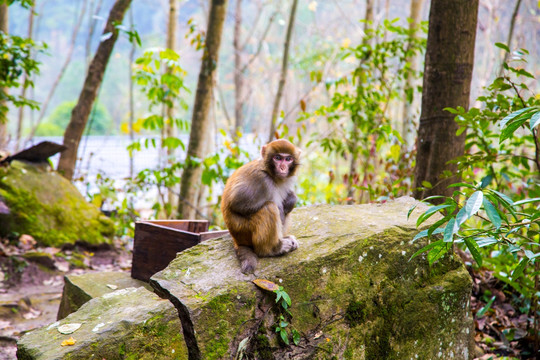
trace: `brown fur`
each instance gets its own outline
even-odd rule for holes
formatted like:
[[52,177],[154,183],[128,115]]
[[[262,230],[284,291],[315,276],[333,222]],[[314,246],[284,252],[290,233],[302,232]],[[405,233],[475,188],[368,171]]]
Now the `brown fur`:
[[[264,146],[261,151],[262,159],[256,160],[244,165],[234,172],[227,182],[223,193],[221,207],[225,222],[233,239],[237,255],[241,263],[242,272],[251,273],[255,270],[257,263],[257,257],[276,256],[295,250],[299,246],[293,236],[283,236],[287,229],[287,218],[297,200],[293,190],[295,173],[299,164],[298,162],[301,151],[289,142],[285,140],[276,140]],[[275,154],[287,154],[292,155],[294,159],[288,168],[288,174],[286,178],[280,178],[276,176],[273,158]]]

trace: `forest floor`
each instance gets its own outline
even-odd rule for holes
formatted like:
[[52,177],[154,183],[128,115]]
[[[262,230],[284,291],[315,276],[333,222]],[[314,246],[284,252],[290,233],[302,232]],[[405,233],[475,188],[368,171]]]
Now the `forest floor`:
[[[118,242],[110,247],[92,249],[79,246],[60,249],[52,248],[36,248],[33,239],[23,235],[16,244],[0,238],[0,360],[9,360],[16,359],[16,342],[26,331],[55,322],[61,297],[65,275],[101,271],[129,271],[131,267],[131,256],[130,245]],[[534,359],[533,353],[534,341],[529,335],[531,324],[527,315],[522,313],[512,304],[513,294],[506,291],[503,286],[490,271],[483,269],[477,270],[468,265],[473,282],[471,308],[475,317],[475,359],[481,360],[496,359]],[[467,265],[473,262],[465,254],[460,254]]]

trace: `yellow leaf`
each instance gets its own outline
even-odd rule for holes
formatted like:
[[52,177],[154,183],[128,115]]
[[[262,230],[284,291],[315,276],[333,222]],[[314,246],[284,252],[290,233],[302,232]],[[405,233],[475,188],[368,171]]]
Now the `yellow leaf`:
[[311,11],[315,12],[317,9],[318,4],[317,1],[311,1],[308,6],[308,9]]
[[76,342],[76,340],[71,337],[69,339],[65,340],[61,343],[61,346],[71,346],[75,344]]
[[122,122],[120,128],[121,132],[125,134],[128,134],[129,132],[129,124],[126,122]]
[[279,286],[276,284],[268,280],[260,279],[256,279],[252,281],[254,284],[263,289],[269,291],[275,291],[279,289]]
[[342,40],[342,47],[347,48],[350,46],[351,40],[348,38],[346,38]]

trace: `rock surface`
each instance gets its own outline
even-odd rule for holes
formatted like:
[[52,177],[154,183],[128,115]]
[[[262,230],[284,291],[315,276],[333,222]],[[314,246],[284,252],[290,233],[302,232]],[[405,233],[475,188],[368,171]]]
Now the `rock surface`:
[[88,203],[80,193],[70,182],[54,171],[46,164],[37,165],[15,160],[9,166],[0,168],[0,199],[9,207],[9,212],[0,214],[0,236],[6,236],[12,233],[27,234],[35,238],[41,245],[59,247],[64,244],[73,243],[78,241],[93,245],[105,243],[110,243],[114,230],[112,221],[105,216],[93,205]]
[[[255,275],[241,275],[230,238],[209,240],[183,252],[164,270],[154,275],[150,282],[160,296],[170,300],[161,319],[157,314],[158,300],[149,295],[144,305],[133,311],[132,296],[119,297],[114,311],[121,314],[124,308],[130,314],[123,317],[130,320],[135,314],[150,313],[152,321],[133,323],[127,327],[116,321],[117,332],[111,323],[108,332],[75,334],[84,345],[75,344],[71,351],[43,342],[52,330],[41,329],[25,335],[19,343],[19,354],[22,359],[87,359],[89,346],[100,358],[145,358],[148,348],[140,344],[140,329],[146,327],[147,343],[152,343],[156,359],[343,359],[470,359],[472,343],[472,320],[469,309],[471,280],[463,264],[455,256],[445,256],[430,268],[424,255],[409,261],[411,255],[425,244],[410,242],[416,233],[415,223],[420,211],[415,210],[408,221],[407,212],[415,202],[408,197],[380,205],[340,206],[321,205],[293,210],[291,233],[298,237],[299,249],[282,257],[260,259]],[[113,308],[100,309],[106,302],[102,297],[91,300],[64,321],[81,323],[88,328],[97,325],[88,314],[93,311],[108,319]],[[257,278],[266,279],[282,286],[291,299],[290,316],[275,301],[276,295],[255,286],[252,281]],[[288,346],[276,331],[276,324],[287,333]]]
[[130,277],[129,273],[117,271],[112,272],[100,272],[88,273],[80,275],[66,275],[64,278],[64,285],[61,302],[58,311],[57,319],[60,320],[79,309],[84,304],[90,300],[111,292],[131,287],[138,287],[143,286],[150,290],[152,290],[148,284]]

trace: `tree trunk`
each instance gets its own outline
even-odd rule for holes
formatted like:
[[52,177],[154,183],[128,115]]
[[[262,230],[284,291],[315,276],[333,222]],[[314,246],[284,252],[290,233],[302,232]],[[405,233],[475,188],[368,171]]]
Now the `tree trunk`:
[[[458,126],[454,119],[455,115],[443,110],[444,108],[461,106],[467,110],[469,106],[470,88],[473,66],[477,19],[479,0],[455,0],[450,2],[445,0],[431,0],[428,35],[423,83],[422,105],[417,144],[417,156],[415,174],[414,196],[418,199],[433,195],[451,196],[454,189],[446,187],[457,181],[455,173],[458,166],[447,162],[464,153],[465,133],[455,136]],[[423,182],[430,182],[431,188],[421,189]]]
[[[178,0],[169,0],[169,10],[167,36],[167,48],[173,51],[176,51],[176,40],[177,42],[176,34],[178,10]],[[165,136],[166,137],[175,137],[175,110],[174,106],[166,106]],[[168,188],[167,191],[167,201],[171,205],[171,209],[175,208],[174,204],[177,197],[174,193],[173,189]],[[167,163],[170,164],[174,161],[175,149],[167,146]],[[166,71],[167,74],[172,74],[173,70],[171,66],[167,66]],[[170,211],[174,213],[174,209]]]
[[209,15],[207,34],[194,104],[191,125],[190,136],[185,165],[184,172],[182,176],[178,213],[179,218],[190,219],[195,218],[197,206],[198,193],[201,185],[200,182],[202,171],[200,165],[196,163],[205,157],[205,149],[204,142],[210,126],[209,112],[213,93],[213,88],[217,71],[220,44],[223,30],[223,26],[226,14],[227,0],[212,0]]
[[[405,81],[406,81],[404,88],[404,97],[402,113],[402,129],[401,133],[403,138],[402,153],[410,150],[414,143],[415,129],[414,117],[412,113],[413,103],[407,100],[407,91],[414,88],[416,80],[413,76],[409,76]],[[410,9],[410,16],[409,29],[412,39],[418,37],[414,29],[418,26],[421,20],[422,11],[424,0],[411,0]],[[416,71],[418,67],[418,59],[417,55],[412,57],[408,57],[405,62],[411,64],[411,70]]]
[[[19,150],[21,138],[21,134],[24,120],[24,106],[19,107],[18,122],[17,120],[15,151]],[[34,9],[36,8],[34,2],[31,6],[29,13],[27,38],[32,39],[33,32],[34,18],[35,13]],[[22,99],[26,98],[27,86],[22,86],[21,97]],[[25,84],[28,80],[29,75],[25,72],[23,76],[22,84]]]
[[235,124],[232,133],[232,138],[237,140],[237,132],[243,130],[243,88],[244,82],[241,59],[242,48],[240,44],[241,42],[242,9],[242,0],[236,0],[235,20],[233,41],[234,55],[234,67],[235,103]]
[[295,16],[298,0],[293,0],[292,7],[291,9],[284,47],[284,51],[283,56],[279,82],[277,91],[273,106],[269,133],[268,142],[270,142],[274,139],[276,130],[276,123],[279,110],[279,106],[283,92],[286,80],[288,67],[288,63],[290,43],[294,26]]
[[116,0],[110,12],[103,34],[104,37],[109,36],[99,44],[97,51],[89,67],[85,81],[77,103],[73,109],[70,121],[64,133],[64,144],[67,148],[60,156],[58,167],[58,171],[70,181],[73,177],[76,163],[79,144],[99,88],[102,82],[107,65],[115,43],[118,37],[118,31],[116,26],[122,22],[125,13],[132,0]]
[[[358,128],[358,122],[354,119],[358,116],[354,115],[351,118],[353,121],[352,137],[350,146],[351,152],[350,156],[351,156],[349,167],[349,174],[347,184],[347,203],[351,204],[355,203],[355,193],[356,191],[355,182],[358,177],[358,151],[357,153],[359,139]],[[367,0],[366,3],[365,15],[363,28],[364,36],[362,40],[362,44],[367,44],[367,34],[369,29],[373,26],[374,16],[374,7],[373,0]],[[362,83],[361,79],[357,79],[357,94],[361,93]],[[363,60],[358,64],[358,68],[362,66]]]
[[[522,0],[517,0],[512,15],[509,28],[507,40],[506,44],[511,50],[511,43],[513,36],[515,26],[515,22],[517,17]],[[510,53],[506,51],[503,60],[500,67],[498,76],[501,77],[504,72],[504,65],[508,60]]]
[[82,7],[77,22],[74,27],[72,33],[70,45],[67,51],[66,57],[62,66],[60,69],[58,74],[50,88],[48,94],[46,98],[42,103],[37,121],[31,130],[25,142],[25,146],[33,138],[36,131],[43,119],[48,108],[48,106],[65,72],[71,61],[77,38],[79,31],[83,21],[86,8],[86,0]]
[[[133,127],[134,125],[134,114],[135,110],[134,99],[134,91],[133,68],[133,64],[135,63],[135,59],[136,43],[132,41],[129,56],[129,62],[130,66],[128,67],[129,81],[129,133],[130,143],[133,144],[135,140],[135,136]],[[134,161],[133,154],[131,151],[129,154],[129,175],[130,179],[134,179]],[[134,29],[134,21],[133,8],[129,8],[129,16],[131,29]]]
[[[3,150],[7,148],[8,139],[7,122],[7,109],[6,112],[0,115],[0,150]],[[5,2],[0,5],[0,31],[8,35],[9,24],[8,17],[8,6]],[[0,100],[0,109],[6,106],[5,100]],[[0,91],[6,95],[9,89],[5,88]]]

